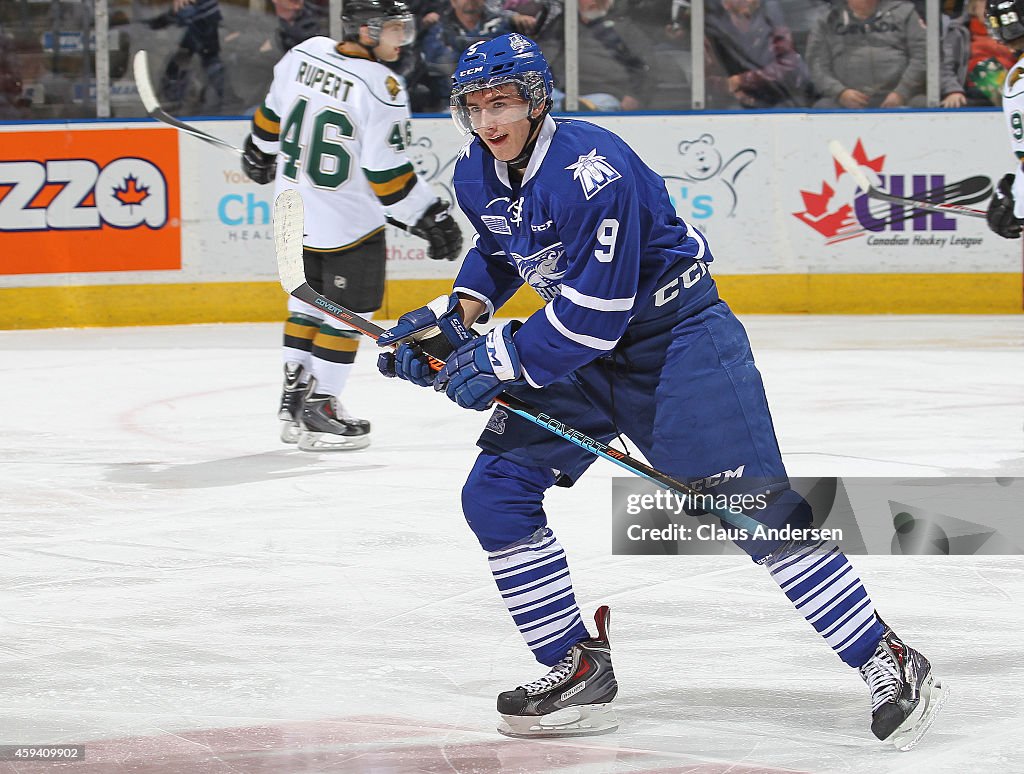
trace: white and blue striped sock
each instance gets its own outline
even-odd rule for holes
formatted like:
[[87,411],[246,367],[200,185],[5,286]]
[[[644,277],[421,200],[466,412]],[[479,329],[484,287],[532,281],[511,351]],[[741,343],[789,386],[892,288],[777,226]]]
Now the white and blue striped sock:
[[533,535],[529,541],[488,553],[490,569],[503,599],[519,630],[538,661],[551,667],[566,655],[573,644],[591,637],[583,623],[575,598],[564,551],[550,529],[544,528]]
[[765,563],[771,575],[798,610],[845,663],[853,667],[860,667],[870,659],[883,632],[883,628],[877,617],[871,600],[859,577],[846,557],[833,542],[818,541],[798,545],[769,558]]

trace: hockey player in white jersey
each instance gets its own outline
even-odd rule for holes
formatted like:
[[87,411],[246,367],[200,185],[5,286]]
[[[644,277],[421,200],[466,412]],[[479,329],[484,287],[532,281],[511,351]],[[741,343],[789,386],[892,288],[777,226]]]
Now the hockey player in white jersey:
[[[428,256],[436,260],[455,260],[459,255],[463,238],[445,203],[417,176],[405,153],[411,130],[407,94],[402,80],[382,63],[397,61],[402,49],[415,39],[415,20],[399,0],[345,0],[342,42],[315,36],[292,48],[276,65],[270,91],[255,114],[242,159],[243,171],[258,184],[275,183],[275,195],[292,187],[302,192],[306,213],[305,272],[310,285],[330,299],[364,316],[381,308],[385,276],[385,223],[386,215],[429,243]],[[363,449],[369,442],[370,422],[350,416],[339,401],[355,357],[360,335],[327,317],[319,309],[291,297],[284,335],[285,378],[279,414],[283,423],[281,439],[308,451]]]
[[[1014,172],[1006,174],[997,184],[987,212],[988,226],[997,234],[1008,239],[1020,238],[1024,221],[1024,169],[1021,164],[1024,159],[1024,58],[1018,60],[1008,72],[1002,88],[1002,106],[1010,137],[1011,147],[1017,161]],[[986,18],[992,36],[1020,55],[1024,48],[1024,0],[988,0],[986,7]]]

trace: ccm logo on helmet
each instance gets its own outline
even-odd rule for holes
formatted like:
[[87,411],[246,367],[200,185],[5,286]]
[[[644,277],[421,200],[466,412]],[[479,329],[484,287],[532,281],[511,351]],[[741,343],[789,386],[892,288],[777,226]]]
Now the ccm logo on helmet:
[[483,71],[485,67],[481,66],[477,66],[479,67],[472,68],[458,72],[458,77],[466,77]]

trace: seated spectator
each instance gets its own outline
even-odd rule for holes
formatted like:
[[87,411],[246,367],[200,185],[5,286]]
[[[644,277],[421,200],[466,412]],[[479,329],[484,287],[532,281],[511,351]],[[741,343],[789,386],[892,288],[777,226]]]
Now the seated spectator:
[[408,0],[406,4],[417,20],[417,29],[418,41],[425,34],[427,30],[439,20],[443,12],[448,6],[447,0]]
[[1002,105],[1002,85],[1009,70],[1018,58],[1015,53],[989,35],[985,19],[985,0],[969,0],[962,15],[949,20],[947,29],[942,38],[941,105],[947,108]]
[[169,112],[180,112],[184,104],[191,76],[190,67],[193,56],[198,55],[205,79],[205,87],[200,97],[199,109],[219,113],[225,107],[227,89],[225,69],[220,54],[219,24],[223,19],[218,0],[172,0],[172,9],[148,21],[151,29],[161,29],[172,24],[184,27],[184,32],[174,53],[168,63],[158,86],[158,97]]
[[[626,17],[610,18],[609,14],[614,0],[578,0],[579,92],[582,110],[615,111],[634,111],[650,107],[653,84],[650,68],[640,53],[651,48],[651,40]],[[558,96],[565,83],[564,16],[560,13],[545,24],[538,40],[552,70]],[[555,111],[562,107],[556,98]]]
[[712,0],[707,6],[705,36],[707,103],[709,108],[731,108],[739,106],[747,108],[803,107],[809,104],[815,96],[806,64],[794,48],[791,33],[783,18],[781,9],[775,0],[721,0],[720,4]]
[[31,118],[31,103],[29,98],[25,96],[21,68],[15,57],[13,41],[0,33],[0,120],[22,120]]
[[450,80],[460,56],[465,49],[474,43],[514,31],[507,17],[486,7],[484,0],[450,0],[450,5],[424,35],[420,44],[423,60],[426,65],[431,96],[441,110],[447,110],[451,90]]
[[538,27],[546,15],[547,3],[542,0],[486,0],[486,7],[504,18],[515,31],[531,36],[538,31]]
[[819,108],[844,108],[859,109],[875,107],[925,106],[926,37],[924,25],[913,4],[905,0],[837,0],[836,4],[820,17],[809,35],[807,58],[814,84],[824,96],[814,104]]
[[277,35],[282,55],[299,43],[311,37],[328,34],[328,25],[324,7],[306,4],[305,0],[272,0],[278,22]]

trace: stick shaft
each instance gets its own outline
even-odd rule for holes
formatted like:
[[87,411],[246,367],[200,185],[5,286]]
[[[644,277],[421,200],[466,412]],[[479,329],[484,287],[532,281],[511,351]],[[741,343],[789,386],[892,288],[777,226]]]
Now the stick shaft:
[[[304,216],[301,196],[293,189],[281,192],[274,204],[274,229],[279,271],[282,285],[289,294],[321,310],[326,314],[375,340],[383,333],[384,329],[363,317],[328,299],[316,291],[305,281],[301,240],[304,229]],[[534,407],[514,395],[502,393],[494,400],[497,404],[595,455],[608,460],[630,472],[685,497],[700,496],[699,492],[688,484],[678,480],[585,433]],[[734,526],[753,534],[760,524],[742,511],[717,508],[702,508],[707,512]],[[440,361],[436,361],[437,367],[444,364]]]
[[854,180],[861,189],[871,198],[895,204],[912,207],[916,209],[977,218],[986,218],[986,212],[959,204],[923,201],[915,198],[897,196],[882,191],[873,185],[864,170],[847,150],[837,140],[831,140],[829,144],[829,149],[833,157]]
[[140,97],[149,116],[174,128],[204,141],[227,149],[241,155],[242,150],[231,143],[184,122],[165,112],[160,105],[153,87],[148,64],[148,54],[144,49],[140,49],[136,54],[133,61],[133,74]]

